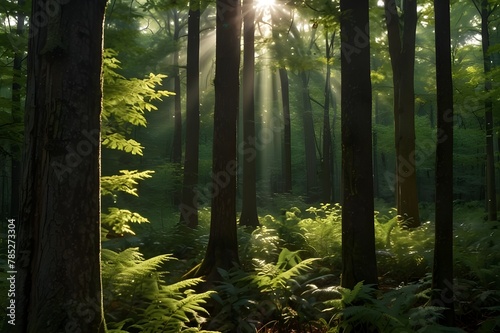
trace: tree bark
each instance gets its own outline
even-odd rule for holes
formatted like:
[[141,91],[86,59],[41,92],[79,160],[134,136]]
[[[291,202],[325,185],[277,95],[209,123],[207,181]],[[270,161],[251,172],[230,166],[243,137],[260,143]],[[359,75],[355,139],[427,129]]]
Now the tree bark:
[[396,158],[396,174],[395,178],[396,184],[396,202],[398,213],[403,219],[407,227],[416,227],[420,225],[415,158],[415,136],[414,113],[415,109],[414,86],[415,40],[417,17],[417,11],[416,0],[403,1],[403,8],[404,16],[402,24],[402,31],[400,31],[400,19],[398,14],[395,0],[384,0],[389,43],[389,50],[393,75],[395,134]]
[[436,195],[434,259],[432,281],[432,302],[434,306],[445,307],[443,323],[452,326],[454,319],[453,284],[453,88],[451,58],[450,21],[450,7],[449,0],[434,0],[435,18],[436,79],[437,87],[437,136],[436,159]]
[[[22,75],[22,71],[23,55],[21,50],[16,49],[14,54],[13,65],[12,99],[12,119],[13,123],[21,123],[23,120],[23,114],[21,105]],[[19,191],[21,179],[20,147],[20,143],[11,143],[11,188],[10,217],[16,219],[19,215]],[[26,16],[23,10],[25,2],[24,0],[18,0],[18,11],[17,18],[16,35],[20,37],[24,34],[25,27],[25,23],[24,23]]]
[[180,31],[179,19],[177,9],[173,9],[174,31],[173,38],[176,44],[176,49],[173,55],[173,68],[174,90],[175,94],[174,99],[174,129],[173,144],[171,158],[171,162],[178,164],[181,163],[182,157],[182,129],[181,96],[181,88],[179,64],[179,53],[178,46]]
[[486,151],[486,188],[488,220],[491,221],[497,221],[496,185],[495,180],[495,163],[493,137],[494,120],[493,119],[493,102],[491,96],[489,94],[492,88],[492,81],[489,76],[491,71],[491,58],[488,52],[490,44],[489,24],[488,21],[490,13],[488,0],[482,0],[480,5],[481,27],[482,46],[484,74],[485,74],[484,91],[487,96],[484,102],[485,110]]
[[343,207],[342,212],[342,286],[351,289],[359,282],[364,281],[365,284],[377,284],[377,270],[375,252],[374,219],[373,186],[372,153],[372,116],[371,112],[372,104],[370,68],[369,21],[369,0],[356,1],[346,0],[340,0],[341,14],[341,80],[342,158]]
[[199,51],[200,39],[199,35],[200,17],[200,4],[199,0],[191,0],[190,5],[188,23],[187,67],[186,112],[186,146],[184,167],[182,197],[180,207],[180,221],[190,227],[195,229],[198,225],[198,202],[197,193],[199,161],[199,138],[200,118],[199,114],[200,110],[199,77]]
[[255,11],[253,7],[253,0],[243,0],[244,41],[243,78],[243,157],[243,183],[242,210],[240,218],[240,225],[255,228],[259,225],[257,210],[256,193],[256,161],[257,153],[255,145],[255,114],[254,91],[255,53],[254,49],[255,17]]
[[318,181],[317,177],[318,167],[316,152],[316,142],[314,126],[313,114],[308,85],[309,77],[305,70],[301,70],[299,73],[299,78],[301,85],[302,111],[302,115],[304,140],[305,154],[306,176],[306,197],[308,202],[312,202],[318,199],[320,192],[318,188]]
[[[280,81],[281,95],[283,118],[283,145],[282,168],[283,190],[284,193],[292,193],[292,169],[291,146],[292,141],[291,138],[291,126],[290,105],[289,82],[288,72],[284,64],[280,62],[280,66],[278,70]],[[277,28],[279,23],[278,15],[281,15],[281,12],[271,8],[272,30],[272,35],[276,48],[276,54],[278,59],[283,59],[282,54],[282,50],[278,43],[280,43],[281,38]]]
[[18,224],[16,326],[12,328],[20,332],[46,333],[61,332],[103,332],[105,328],[103,316],[100,264],[100,115],[102,104],[102,83],[101,78],[103,25],[105,2],[93,0],[55,3],[49,13],[44,0],[33,0],[32,7],[28,61],[28,85],[26,106],[25,143],[21,197],[21,214]]
[[182,172],[182,127],[181,83],[179,63],[179,46],[180,28],[178,10],[176,9],[172,9],[174,28],[173,38],[176,44],[176,48],[173,55],[173,64],[174,96],[174,128],[171,159],[172,164],[173,162],[174,172],[174,189],[172,195],[173,204],[176,206],[180,204],[182,192],[182,186],[181,182]]
[[204,259],[195,276],[205,276],[208,281],[220,279],[217,268],[228,269],[239,263],[237,240],[236,211],[236,176],[237,172],[236,147],[236,130],[239,101],[240,32],[241,22],[241,8],[239,0],[217,0],[216,37],[216,70],[214,82],[215,86],[215,98],[212,179],[211,221],[209,241]]
[[326,77],[324,91],[324,101],[323,124],[323,142],[322,146],[323,148],[322,165],[322,203],[330,203],[332,200],[332,169],[331,165],[332,159],[332,139],[330,123],[330,102],[331,82],[330,78],[331,72],[330,60],[335,36],[335,33],[333,33],[330,40],[327,32],[325,36],[326,48],[326,59],[327,63],[326,68]]
[[283,182],[284,180],[283,191],[286,193],[292,193],[292,172],[291,143],[292,143],[291,136],[291,123],[290,110],[289,87],[289,83],[288,74],[286,68],[283,67],[278,70],[279,72],[280,81],[284,123],[283,128]]

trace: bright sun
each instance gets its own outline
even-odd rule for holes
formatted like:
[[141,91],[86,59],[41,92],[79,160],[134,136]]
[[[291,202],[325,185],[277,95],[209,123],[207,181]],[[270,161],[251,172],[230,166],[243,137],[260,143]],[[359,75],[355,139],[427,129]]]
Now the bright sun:
[[255,0],[255,7],[258,8],[265,9],[274,6],[275,2],[275,0]]

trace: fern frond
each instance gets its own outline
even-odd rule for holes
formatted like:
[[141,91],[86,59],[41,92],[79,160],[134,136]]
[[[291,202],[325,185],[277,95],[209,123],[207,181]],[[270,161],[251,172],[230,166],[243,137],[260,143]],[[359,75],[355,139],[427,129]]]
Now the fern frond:
[[101,214],[101,222],[103,226],[108,226],[112,228],[112,230],[118,234],[130,234],[135,235],[135,234],[130,227],[129,223],[136,223],[138,224],[143,223],[147,223],[150,221],[146,218],[141,216],[140,214],[123,209],[119,209],[115,207],[108,207],[108,214],[104,213]]
[[120,150],[134,155],[138,155],[142,156],[144,147],[138,142],[132,139],[126,139],[122,134],[118,133],[105,134],[103,133],[102,140],[102,146],[112,149]]
[[286,271],[282,272],[275,277],[271,282],[271,286],[274,288],[279,287],[285,287],[289,280],[297,276],[301,275],[302,272],[307,271],[312,269],[312,264],[319,259],[317,258],[309,258],[302,261]]
[[120,170],[120,175],[104,176],[101,177],[101,195],[114,195],[118,192],[123,192],[134,196],[138,196],[136,186],[139,180],[143,180],[151,177],[154,172],[153,170],[140,171],[136,170]]

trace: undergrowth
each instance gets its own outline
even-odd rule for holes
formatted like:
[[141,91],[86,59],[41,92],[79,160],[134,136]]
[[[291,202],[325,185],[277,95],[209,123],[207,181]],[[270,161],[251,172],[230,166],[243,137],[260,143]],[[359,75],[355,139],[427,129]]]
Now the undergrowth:
[[[225,332],[381,332],[494,332],[500,329],[499,255],[496,224],[457,218],[455,224],[455,263],[454,300],[457,328],[449,328],[439,325],[442,309],[430,304],[432,255],[434,232],[432,222],[427,222],[412,230],[402,228],[393,209],[386,213],[374,212],[379,280],[378,288],[360,283],[352,291],[339,287],[341,267],[341,206],[325,204],[303,210],[293,207],[279,216],[265,215],[260,218],[260,226],[252,231],[242,228],[238,230],[241,266],[228,271],[220,271],[223,280],[211,291],[195,291],[201,280],[177,281],[179,277],[202,259],[208,239],[210,210],[205,208],[200,211],[200,226],[196,231],[177,225],[161,232],[151,228],[150,233],[142,234],[143,250],[151,259],[145,260],[135,248],[121,252],[103,251],[103,276],[105,289],[106,317],[112,332],[196,332],[206,330]],[[163,251],[174,255],[159,255],[154,252]]]

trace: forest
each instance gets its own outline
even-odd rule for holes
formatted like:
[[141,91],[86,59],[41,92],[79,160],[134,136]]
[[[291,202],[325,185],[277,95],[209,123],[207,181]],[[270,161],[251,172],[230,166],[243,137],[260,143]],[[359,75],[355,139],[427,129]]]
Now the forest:
[[500,332],[500,234],[498,214],[500,179],[500,0],[2,0],[0,7],[0,287],[0,332],[36,333],[243,332],[273,333]]

